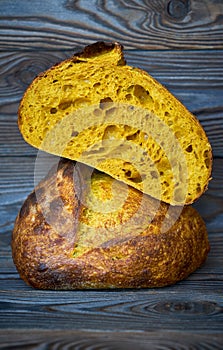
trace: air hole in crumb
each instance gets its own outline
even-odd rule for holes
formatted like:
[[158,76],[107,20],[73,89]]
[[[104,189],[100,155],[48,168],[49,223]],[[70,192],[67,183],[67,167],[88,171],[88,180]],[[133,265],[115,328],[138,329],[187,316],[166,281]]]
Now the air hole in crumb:
[[79,132],[74,130],[73,132],[72,130],[71,137],[75,137],[78,136]]
[[209,154],[209,151],[208,150],[204,150],[203,154],[205,158],[208,158]]
[[203,153],[203,154],[205,158],[205,160],[204,161],[207,168],[210,168],[211,165],[210,152],[209,150],[205,150]]
[[51,114],[56,114],[57,112],[57,108],[51,108],[50,111]]
[[135,183],[141,183],[142,181],[142,179],[140,175],[135,175],[137,176],[131,177],[128,179]]
[[73,88],[73,85],[71,84],[65,84],[63,87],[63,91],[65,91],[69,90]]
[[193,149],[192,145],[189,145],[186,149],[187,152],[190,153],[194,150]]
[[55,83],[59,81],[56,79],[52,81],[54,82],[52,83]]
[[207,158],[206,157],[205,162],[206,168],[209,169],[211,165],[211,160]]
[[64,101],[60,103],[58,107],[59,109],[64,110],[70,107],[72,103],[72,101]]
[[107,110],[106,111],[105,113],[107,117],[113,115],[115,113],[116,109],[114,106],[113,108],[111,108]]
[[107,139],[113,137],[117,137],[119,130],[119,128],[117,126],[113,125],[108,125],[105,129],[103,134],[102,139]]
[[196,191],[198,194],[201,193],[201,187],[199,183],[197,185]]
[[169,120],[167,120],[167,124],[170,128],[173,124],[173,121]]
[[179,138],[181,134],[181,132],[180,131],[176,131],[175,134],[176,138]]
[[100,100],[100,105],[99,105],[102,110],[106,109],[107,108],[108,108],[110,103],[114,101],[109,97],[107,97],[105,98]]
[[73,103],[79,107],[84,107],[84,106],[89,104],[90,102],[90,100],[86,98],[78,98],[74,100]]
[[130,178],[132,174],[130,170],[126,171],[125,172],[126,177]]
[[153,178],[157,179],[159,176],[157,172],[155,171],[151,171],[150,173],[152,177]]
[[146,90],[143,86],[136,84],[134,87],[133,94],[134,92],[135,97],[137,97],[140,101],[141,102],[146,102],[148,101],[153,102],[153,98],[150,95],[149,91]]
[[95,109],[93,113],[94,113],[95,116],[100,116],[102,113],[101,109],[97,108],[98,109]]
[[[131,181],[135,183],[139,183],[142,182],[142,178],[139,173],[138,173],[135,169],[133,173],[131,170],[125,170],[124,169],[125,173],[126,178],[127,178]],[[125,163],[123,164],[126,165],[131,164],[127,162]]]
[[98,82],[92,85],[94,86],[92,87],[96,88],[100,86],[101,84],[102,83]]
[[132,95],[130,94],[128,94],[124,97],[128,100],[131,100],[132,99]]
[[126,138],[126,140],[136,140],[140,132],[140,130],[137,130],[134,134],[130,135],[129,134]]

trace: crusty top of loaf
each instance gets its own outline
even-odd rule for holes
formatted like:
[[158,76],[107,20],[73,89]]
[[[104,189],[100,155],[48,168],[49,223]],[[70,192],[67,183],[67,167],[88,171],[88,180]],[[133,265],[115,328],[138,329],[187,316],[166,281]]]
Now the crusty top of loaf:
[[84,165],[76,164],[68,160],[62,160],[57,168],[53,168],[47,177],[37,186],[24,203],[16,220],[12,241],[12,247],[13,259],[22,278],[29,284],[37,288],[52,289],[103,288],[130,288],[163,286],[174,283],[186,277],[203,263],[209,250],[209,244],[205,224],[195,209],[189,206],[179,209],[157,201],[133,188],[115,180],[105,174],[95,171]]

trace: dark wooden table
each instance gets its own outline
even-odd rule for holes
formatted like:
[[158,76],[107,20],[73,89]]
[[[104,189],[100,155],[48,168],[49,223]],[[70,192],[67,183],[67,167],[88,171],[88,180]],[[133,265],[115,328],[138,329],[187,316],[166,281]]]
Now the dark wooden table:
[[[1,192],[0,237],[0,349],[155,349],[223,349],[223,183],[222,179],[223,161],[223,0],[150,0],[0,0],[0,188]],[[142,290],[76,291],[57,292],[35,290],[25,285],[18,275],[11,258],[10,241],[14,220],[22,203],[33,187],[36,151],[24,142],[17,129],[17,111],[19,102],[27,86],[37,74],[86,45],[99,40],[118,41],[123,44],[128,64],[143,68],[165,85],[197,116],[205,129],[213,146],[214,161],[213,178],[208,190],[195,205],[205,220],[208,229],[211,251],[205,264],[185,281],[167,288]]]

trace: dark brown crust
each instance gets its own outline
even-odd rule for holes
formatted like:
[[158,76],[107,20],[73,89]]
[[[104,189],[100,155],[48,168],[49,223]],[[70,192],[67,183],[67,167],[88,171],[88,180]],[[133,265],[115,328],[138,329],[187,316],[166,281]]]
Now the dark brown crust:
[[121,52],[123,51],[123,47],[120,43],[116,42],[106,42],[100,41],[84,47],[83,51],[76,53],[75,53],[73,57],[82,58],[89,58],[101,55],[107,52],[114,50],[114,49],[119,51]]
[[[38,185],[34,192],[30,194],[24,203],[16,220],[12,240],[12,251],[14,262],[22,278],[31,286],[44,289],[76,289],[99,288],[128,288],[159,287],[175,283],[185,278],[199,267],[206,259],[209,249],[208,239],[205,224],[195,209],[189,206],[185,207],[177,221],[167,232],[161,233],[160,229],[169,205],[161,203],[153,221],[141,234],[137,234],[125,239],[117,237],[115,243],[110,241],[105,244],[94,247],[78,257],[73,256],[74,247],[77,242],[77,224],[81,217],[81,210],[80,197],[83,196],[81,174],[75,169],[72,161],[63,160],[59,165],[57,172],[51,171],[50,175]],[[129,187],[129,197],[125,210],[141,198],[141,193]],[[142,210],[146,216],[153,211],[155,201],[146,195],[146,201]],[[66,214],[64,213],[61,201],[66,207]],[[142,213],[140,215],[136,220],[140,220]],[[55,179],[56,175],[56,190],[55,187]]]

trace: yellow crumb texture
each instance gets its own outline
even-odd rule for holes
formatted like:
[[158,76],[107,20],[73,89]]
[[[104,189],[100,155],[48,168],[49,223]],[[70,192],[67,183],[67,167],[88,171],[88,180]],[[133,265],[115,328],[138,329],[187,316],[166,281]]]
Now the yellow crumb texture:
[[116,43],[110,44],[98,43],[88,47],[82,52],[56,65],[36,78],[27,90],[20,104],[18,123],[21,132],[25,140],[33,146],[48,152],[73,160],[77,160],[96,168],[153,197],[174,205],[179,205],[193,203],[206,189],[211,175],[212,161],[211,147],[204,131],[197,119],[164,87],[144,71],[125,64],[121,45]]

